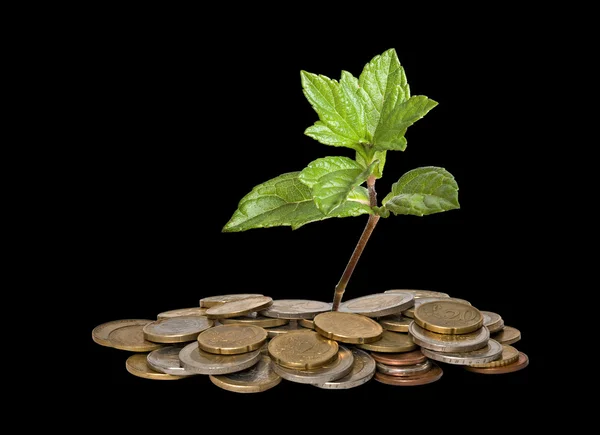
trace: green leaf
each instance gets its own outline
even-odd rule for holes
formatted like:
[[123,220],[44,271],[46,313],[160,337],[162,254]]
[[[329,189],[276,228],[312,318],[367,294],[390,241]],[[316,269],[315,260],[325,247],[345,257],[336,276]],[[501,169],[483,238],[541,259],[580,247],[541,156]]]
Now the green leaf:
[[347,198],[348,201],[354,201],[359,202],[368,206],[370,205],[370,200],[367,188],[360,186],[356,186],[350,193]]
[[378,162],[374,162],[365,169],[358,162],[346,157],[326,157],[311,162],[300,174],[299,179],[308,186],[312,188],[312,192],[314,200],[317,206],[323,213],[328,214],[335,209],[346,200],[351,191],[357,186],[363,183],[371,174],[375,166]]
[[460,208],[458,200],[458,186],[454,178],[449,172],[442,168],[430,166],[415,169],[408,172],[401,177],[398,182],[392,185],[392,190],[382,201],[385,210],[375,210],[377,214],[387,217],[385,209],[397,215],[412,215],[421,216]]
[[365,168],[369,166],[369,161],[379,160],[379,162],[374,168],[373,175],[375,175],[376,179],[382,178],[383,173],[383,169],[386,162],[386,157],[387,151],[386,150],[382,151],[374,151],[372,157],[367,157],[363,152],[359,151],[356,152],[356,161],[360,164]]
[[364,141],[365,131],[365,116],[364,111],[357,95],[358,89],[358,81],[349,73],[344,72],[340,83],[327,77],[302,71],[301,75],[303,90],[305,95],[318,115],[320,120],[306,130],[305,134],[327,145],[348,147],[354,149],[358,149]]
[[289,226],[296,229],[308,223],[334,217],[347,217],[373,213],[369,207],[357,201],[346,201],[330,214],[326,215],[319,210],[312,198],[312,193],[310,188],[298,179],[300,172],[293,172],[278,176],[253,188],[251,192],[242,198],[238,204],[238,208],[223,229],[224,232],[236,232],[248,230],[254,228],[263,228],[277,226]]

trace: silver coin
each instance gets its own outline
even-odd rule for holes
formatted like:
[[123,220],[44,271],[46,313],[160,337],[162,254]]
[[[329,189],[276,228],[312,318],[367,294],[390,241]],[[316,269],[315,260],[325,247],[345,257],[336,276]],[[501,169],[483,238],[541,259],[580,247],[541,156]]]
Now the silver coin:
[[376,369],[375,361],[370,354],[362,350],[355,348],[351,349],[354,359],[351,371],[345,376],[337,380],[321,383],[313,384],[317,387],[325,389],[346,389],[353,388],[366,383],[374,376]]
[[353,299],[345,302],[340,305],[339,311],[353,313],[363,315],[369,317],[380,317],[399,313],[411,307],[414,303],[414,295],[407,293],[394,292],[396,293],[379,293]]
[[179,357],[182,367],[189,372],[208,375],[215,375],[233,373],[249,368],[258,362],[261,358],[261,354],[260,350],[234,355],[230,355],[212,354],[199,349],[197,340],[184,347],[179,353]]
[[178,355],[185,345],[170,345],[154,350],[147,355],[147,361],[149,366],[155,370],[162,373],[179,376],[186,376],[195,375],[198,373],[189,372],[181,366],[181,362]]
[[188,308],[176,309],[160,313],[157,315],[157,319],[159,320],[167,318],[177,317],[184,316],[201,316],[205,314],[206,308],[195,307]]
[[484,321],[483,325],[487,327],[490,331],[492,333],[500,331],[504,326],[504,322],[500,315],[496,313],[488,311],[480,311],[483,317],[483,321]]
[[437,352],[426,349],[421,349],[422,353],[429,358],[438,361],[458,365],[467,365],[487,363],[501,358],[503,349],[502,345],[493,339],[489,339],[487,345],[480,349],[467,352]]
[[415,299],[426,297],[437,297],[446,298],[450,296],[446,293],[441,292],[426,290],[402,289],[394,289],[383,292],[386,293],[394,293],[403,292],[401,293],[407,292],[413,294]]
[[298,321],[292,320],[287,324],[282,326],[269,328],[264,328],[267,332],[269,338],[272,338],[276,336],[300,329],[304,329],[298,325]]
[[223,295],[207,297],[202,299],[200,299],[199,303],[200,307],[204,307],[208,308],[219,305],[229,302],[248,298],[253,297],[264,296],[261,294],[226,294],[228,295]]
[[489,331],[485,326],[471,333],[465,334],[440,334],[425,330],[413,322],[409,327],[409,332],[415,343],[423,348],[439,352],[465,352],[479,349],[486,346],[490,336]]
[[227,302],[221,305],[213,306],[206,311],[206,316],[211,319],[238,317],[246,315],[250,313],[268,308],[273,302],[272,298],[265,296],[259,296],[255,297],[250,297],[238,300]]
[[415,300],[414,306],[403,312],[401,314],[414,320],[414,312],[421,304],[429,302],[438,301],[452,301],[469,305],[471,305],[470,302],[463,299],[446,297],[422,297]]
[[320,368],[303,370],[292,369],[283,367],[272,361],[271,362],[274,371],[284,379],[294,382],[308,384],[320,384],[337,380],[347,375],[352,369],[354,358],[353,353],[347,348],[340,345],[337,356],[333,361]]
[[257,364],[245,370],[225,375],[210,376],[212,382],[216,385],[226,390],[242,393],[252,393],[265,391],[277,385],[281,382],[281,377],[274,372],[270,363],[271,361],[269,357],[263,355]]
[[407,332],[410,324],[413,320],[400,314],[393,314],[395,315],[385,316],[377,319],[378,323],[385,329],[390,331],[399,332]]
[[424,362],[413,365],[403,366],[393,366],[377,362],[377,370],[382,373],[387,375],[394,376],[411,376],[425,373],[431,369],[432,365],[430,361],[428,359]]
[[202,316],[181,316],[161,319],[144,326],[144,335],[147,340],[159,343],[177,343],[195,340],[201,332],[213,326],[214,322],[206,317]]
[[319,301],[296,299],[284,299],[280,300],[274,300],[272,305],[258,314],[268,317],[287,319],[311,319],[321,312],[331,311],[333,304]]

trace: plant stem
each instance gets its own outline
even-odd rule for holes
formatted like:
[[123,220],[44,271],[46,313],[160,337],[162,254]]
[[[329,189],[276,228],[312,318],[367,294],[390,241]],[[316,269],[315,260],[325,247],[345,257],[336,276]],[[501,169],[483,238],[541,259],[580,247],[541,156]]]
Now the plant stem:
[[[370,215],[365,228],[346,267],[340,280],[335,288],[332,310],[337,311],[341,302],[346,287],[352,275],[358,261],[380,217],[379,215]],[[377,205],[377,198],[375,188],[375,182],[376,180],[374,176],[370,176],[367,181],[370,201],[370,206],[373,207]]]

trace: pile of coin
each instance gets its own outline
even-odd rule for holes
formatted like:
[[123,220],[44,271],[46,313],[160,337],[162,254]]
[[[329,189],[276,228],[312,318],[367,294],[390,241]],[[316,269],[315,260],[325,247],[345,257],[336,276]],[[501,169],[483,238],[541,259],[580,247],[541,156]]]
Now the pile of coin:
[[136,353],[126,360],[126,369],[132,374],[146,379],[175,380],[207,374],[214,385],[230,391],[248,393],[265,391],[278,385],[282,379],[328,389],[344,389],[356,387],[374,379],[384,384],[404,386],[427,384],[439,380],[444,373],[439,363],[463,365],[470,372],[494,374],[514,372],[528,366],[528,356],[509,345],[520,339],[520,331],[505,325],[499,314],[479,310],[463,299],[451,298],[445,293],[422,290],[389,290],[384,292],[353,299],[341,304],[338,311],[331,311],[332,303],[297,299],[276,300],[260,294],[234,294],[202,298],[198,307],[173,310],[158,314],[157,320],[131,319],[108,322],[93,328],[92,339],[99,344]]

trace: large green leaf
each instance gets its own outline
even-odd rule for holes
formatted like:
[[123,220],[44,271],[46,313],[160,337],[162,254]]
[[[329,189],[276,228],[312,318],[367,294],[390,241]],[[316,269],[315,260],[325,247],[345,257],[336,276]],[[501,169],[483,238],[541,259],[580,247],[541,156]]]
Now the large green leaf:
[[421,216],[460,208],[458,200],[458,186],[454,178],[449,172],[442,168],[430,166],[415,169],[408,172],[401,177],[398,182],[392,185],[392,191],[382,200],[383,208],[377,212],[384,216],[390,212],[396,215],[412,215]]
[[333,211],[345,201],[352,190],[364,182],[373,171],[377,161],[370,164],[366,169],[354,160],[346,157],[326,157],[311,162],[300,174],[299,179],[308,186],[312,188],[312,195],[317,206],[323,213],[328,214]]
[[293,172],[278,176],[253,188],[251,192],[242,198],[238,204],[238,208],[223,229],[224,232],[236,232],[248,230],[254,228],[263,228],[277,226],[289,226],[296,229],[308,223],[334,217],[348,217],[372,213],[371,208],[361,202],[353,201],[346,201],[330,214],[326,215],[319,210],[312,198],[311,188],[306,185],[298,179],[300,172]]

